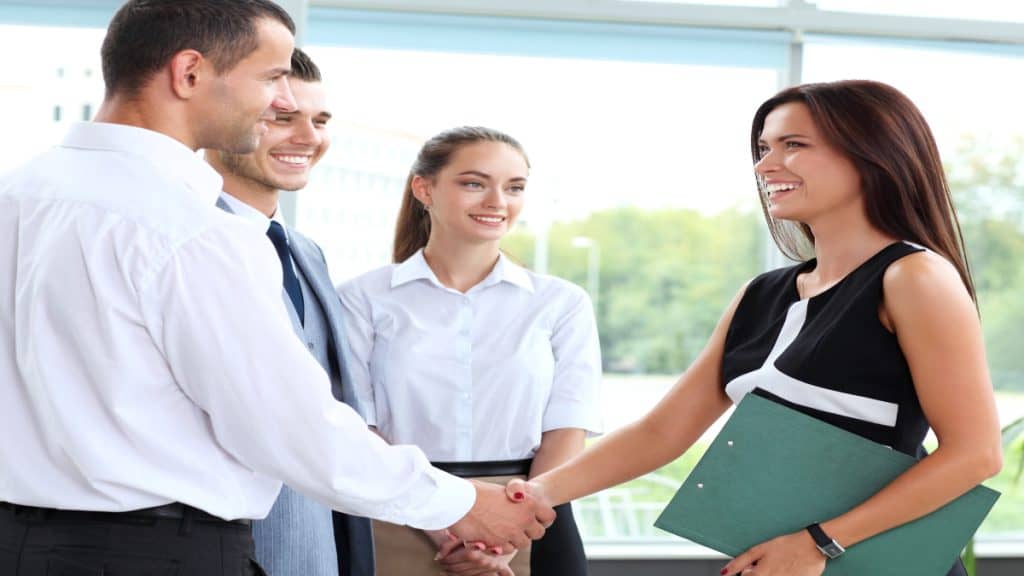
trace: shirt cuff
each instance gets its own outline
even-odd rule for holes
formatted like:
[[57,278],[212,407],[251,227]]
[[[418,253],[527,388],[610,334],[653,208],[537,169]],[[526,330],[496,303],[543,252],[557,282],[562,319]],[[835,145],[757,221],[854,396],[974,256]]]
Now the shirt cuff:
[[546,408],[542,423],[542,431],[546,432],[551,430],[567,428],[577,428],[585,430],[587,437],[593,437],[599,435],[603,432],[602,416],[594,409],[579,403],[568,401],[550,403]]
[[459,521],[468,513],[475,503],[476,490],[471,482],[444,472],[430,466],[424,472],[428,479],[435,484],[433,495],[425,505],[401,511],[404,523],[412,527],[424,530],[438,530],[447,528]]

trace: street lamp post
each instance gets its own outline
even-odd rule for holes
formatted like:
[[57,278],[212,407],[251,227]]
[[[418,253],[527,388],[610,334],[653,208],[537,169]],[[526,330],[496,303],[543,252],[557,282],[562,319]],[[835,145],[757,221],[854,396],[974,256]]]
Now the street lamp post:
[[588,237],[580,236],[572,239],[571,243],[573,247],[580,248],[588,248],[587,281],[587,290],[589,293],[596,312],[598,305],[600,283],[599,273],[600,271],[600,249],[598,243],[593,239]]

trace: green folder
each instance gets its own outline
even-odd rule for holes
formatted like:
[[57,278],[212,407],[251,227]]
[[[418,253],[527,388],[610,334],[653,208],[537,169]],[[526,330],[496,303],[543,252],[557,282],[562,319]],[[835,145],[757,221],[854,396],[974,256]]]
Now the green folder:
[[[913,458],[754,394],[747,394],[675,496],[655,522],[655,526],[733,557],[762,542],[838,516],[872,496],[915,463]],[[980,485],[935,512],[852,546],[839,559],[827,561],[825,576],[944,576],[953,565],[956,559],[998,498],[1000,493]]]

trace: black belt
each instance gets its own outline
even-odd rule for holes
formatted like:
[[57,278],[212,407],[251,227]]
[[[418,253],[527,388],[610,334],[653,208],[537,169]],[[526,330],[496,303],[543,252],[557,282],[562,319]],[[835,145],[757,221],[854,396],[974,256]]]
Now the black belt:
[[196,508],[180,503],[172,503],[156,507],[120,512],[112,512],[69,510],[27,506],[4,502],[0,502],[0,509],[10,510],[16,517],[39,521],[101,521],[115,523],[129,523],[146,522],[158,519],[190,519],[197,522],[228,523],[248,526],[252,523],[249,519],[225,520]]
[[433,466],[456,476],[466,478],[490,476],[500,476],[529,475],[532,459],[524,459],[522,460],[486,461],[470,462],[432,462]]

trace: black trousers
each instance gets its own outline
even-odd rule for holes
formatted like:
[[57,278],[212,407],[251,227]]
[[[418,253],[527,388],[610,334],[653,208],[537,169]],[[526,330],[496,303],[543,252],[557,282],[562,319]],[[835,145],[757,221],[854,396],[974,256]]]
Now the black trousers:
[[531,576],[587,576],[587,564],[584,547],[569,503],[554,507],[557,515],[555,522],[546,531],[544,537],[532,543],[530,563]]
[[254,548],[250,525],[193,517],[187,513],[184,518],[143,518],[124,515],[82,513],[78,514],[59,513],[54,515],[17,512],[0,506],[0,573],[4,576],[267,576],[254,560]]

